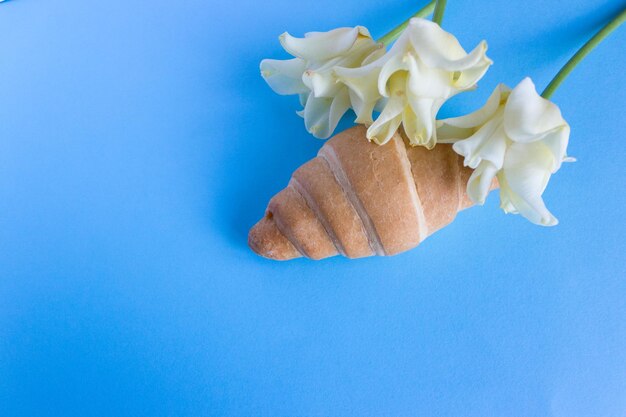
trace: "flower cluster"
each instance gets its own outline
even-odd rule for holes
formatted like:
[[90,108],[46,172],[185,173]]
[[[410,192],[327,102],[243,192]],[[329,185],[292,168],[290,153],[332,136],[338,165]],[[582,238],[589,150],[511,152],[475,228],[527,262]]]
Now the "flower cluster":
[[[342,116],[352,107],[357,116],[356,122],[368,125],[367,138],[379,144],[387,143],[401,124],[411,143],[432,148],[436,143],[435,117],[442,104],[455,94],[473,88],[492,63],[485,55],[487,48],[484,40],[468,55],[456,38],[435,23],[424,19],[414,18],[387,54],[381,44],[376,44],[365,27],[340,28],[325,32],[306,33],[304,38],[295,38],[286,33],[279,37],[283,48],[296,58],[288,60],[274,60],[266,59],[261,62],[261,74],[273,90],[284,95],[298,94],[304,108],[299,114],[304,117],[306,129],[316,137],[327,138],[332,134]],[[381,110],[375,121],[372,116],[375,109]]]
[[339,82],[334,71],[335,67],[351,68],[361,66],[367,59],[375,59],[384,54],[383,46],[374,41],[366,28],[359,26],[353,28],[340,28],[325,32],[313,32],[305,34],[305,38],[296,38],[284,32],[279,38],[283,48],[296,58],[288,60],[264,59],[260,66],[262,76],[274,91],[282,95],[298,94],[304,109],[298,113],[304,120],[307,131],[319,138],[329,138],[342,117],[350,108],[350,94],[347,87]]
[[[346,84],[357,98],[355,108],[359,122],[370,124],[366,136],[380,145],[389,141],[401,124],[411,144],[432,148],[436,143],[435,117],[442,104],[450,97],[460,92],[473,88],[492,63],[486,56],[487,44],[483,41],[468,55],[460,45],[456,38],[431,21],[415,18],[392,47],[388,53],[368,64],[358,68],[336,68],[340,80]],[[371,109],[380,100],[384,100],[384,106],[378,118],[372,124]]]
[[456,38],[435,23],[421,18],[414,18],[388,52],[380,44],[375,42],[365,27],[341,28],[326,32],[307,33],[304,38],[295,38],[285,33],[279,39],[285,50],[296,58],[288,60],[262,60],[261,74],[273,90],[280,94],[298,94],[304,109],[298,113],[303,117],[308,131],[318,138],[329,138],[344,114],[351,108],[357,116],[356,122],[368,126],[366,138],[380,145],[386,144],[401,127],[410,144],[432,148],[438,143],[452,143],[454,149],[474,171],[467,184],[467,194],[477,204],[483,204],[495,177],[500,185],[501,206],[505,212],[520,214],[535,224],[548,226],[557,224],[557,220],[546,208],[542,196],[551,175],[559,169],[563,161],[573,160],[566,155],[570,129],[556,105],[538,95],[531,80],[527,78],[512,90],[502,84],[498,86],[482,108],[469,115],[437,121],[436,116],[445,101],[456,94],[474,88],[493,62],[486,56],[487,46],[483,40],[469,54],[463,49]]
[[559,169],[563,161],[572,161],[566,155],[570,129],[556,105],[538,95],[531,80],[527,77],[512,90],[502,84],[496,88],[484,106],[476,112],[460,117],[441,120],[438,131],[440,142],[454,143],[453,149],[464,158],[464,164],[474,169],[467,185],[468,196],[476,203],[483,205],[493,179],[497,177],[500,187],[501,208],[508,213],[519,213],[533,223],[546,226],[556,225],[558,221],[546,208],[542,196],[551,175]]

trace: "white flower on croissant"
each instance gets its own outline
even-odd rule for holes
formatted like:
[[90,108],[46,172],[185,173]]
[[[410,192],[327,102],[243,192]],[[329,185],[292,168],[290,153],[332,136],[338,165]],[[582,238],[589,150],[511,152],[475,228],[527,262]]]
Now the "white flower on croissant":
[[[435,118],[439,109],[446,100],[457,93],[473,88],[485,73],[492,62],[486,55],[487,46],[484,40],[469,54],[463,49],[456,38],[431,21],[415,17],[390,50],[383,56],[359,68],[339,68],[335,70],[341,81],[350,87],[353,107],[357,114],[357,122],[368,124],[367,138],[379,144],[387,143],[402,124],[411,144],[432,148],[436,142]],[[385,106],[376,120],[372,120],[372,111],[381,98]]]
[[483,204],[493,179],[497,177],[500,187],[501,208],[508,213],[519,213],[535,224],[547,226],[557,225],[558,221],[545,206],[542,196],[551,175],[559,169],[563,161],[572,161],[566,155],[570,129],[556,105],[538,94],[532,81],[528,77],[512,90],[503,84],[499,85],[482,108],[466,116],[441,120],[438,131],[440,143],[454,143],[453,148],[457,153],[465,157],[464,164],[474,169],[467,185],[468,196],[476,203]]
[[260,65],[262,76],[273,90],[279,94],[286,95],[298,94],[304,109],[297,113],[304,118],[307,131],[319,138],[327,138],[332,134],[341,118],[350,107],[350,99],[347,87],[338,81],[333,70],[335,66],[351,68],[360,66],[367,59],[374,59],[384,54],[384,48],[373,40],[366,28],[359,26],[352,28],[340,28],[325,32],[314,32],[306,33],[304,38],[296,38],[284,32],[279,38],[283,48],[295,58],[288,60],[264,59]]

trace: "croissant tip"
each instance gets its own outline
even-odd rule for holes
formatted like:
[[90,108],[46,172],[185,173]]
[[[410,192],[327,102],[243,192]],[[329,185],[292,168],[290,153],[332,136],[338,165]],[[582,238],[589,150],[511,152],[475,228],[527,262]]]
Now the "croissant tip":
[[248,245],[254,252],[263,257],[274,260],[288,260],[301,257],[302,256],[289,240],[282,234],[278,228],[271,212],[268,211],[264,217],[250,230],[248,237]]

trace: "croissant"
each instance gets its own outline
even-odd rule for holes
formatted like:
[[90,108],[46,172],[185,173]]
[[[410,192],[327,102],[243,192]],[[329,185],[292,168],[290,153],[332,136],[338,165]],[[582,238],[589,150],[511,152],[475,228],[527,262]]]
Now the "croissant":
[[401,128],[386,145],[376,145],[366,140],[366,128],[360,125],[342,132],[327,141],[316,156],[294,172],[288,186],[271,198],[264,217],[249,231],[248,243],[251,249],[261,256],[276,260],[287,260],[304,256],[317,260],[340,254],[349,258],[356,258],[377,255],[394,255],[415,247],[428,236],[451,222],[458,212],[473,205],[466,193],[466,185],[473,170],[463,166],[462,157],[453,151],[451,145],[439,144],[431,150],[410,146]]

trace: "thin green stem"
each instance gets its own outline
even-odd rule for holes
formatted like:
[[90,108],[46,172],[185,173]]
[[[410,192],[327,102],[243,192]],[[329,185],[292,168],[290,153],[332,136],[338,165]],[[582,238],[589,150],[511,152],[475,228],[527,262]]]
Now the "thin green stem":
[[402,32],[408,25],[411,19],[417,17],[425,17],[432,13],[435,7],[436,0],[431,0],[427,5],[401,24],[393,29],[377,41],[387,46],[398,38]]
[[573,69],[605,38],[625,21],[626,21],[626,9],[624,9],[589,40],[586,44],[582,46],[570,60],[565,64],[548,85],[542,93],[542,97],[549,99],[556,90]]
[[437,0],[436,2],[436,6],[434,12],[433,18],[432,20],[440,26],[441,26],[445,9],[447,1],[448,0]]

